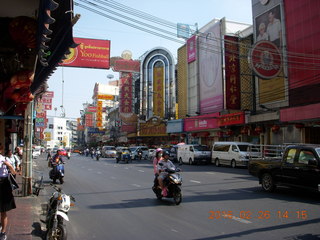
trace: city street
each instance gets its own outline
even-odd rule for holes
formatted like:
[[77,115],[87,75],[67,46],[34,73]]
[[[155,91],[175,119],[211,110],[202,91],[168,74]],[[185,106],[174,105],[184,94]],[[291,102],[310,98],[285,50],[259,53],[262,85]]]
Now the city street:
[[[320,217],[319,195],[290,189],[280,188],[274,193],[266,193],[262,191],[256,179],[247,174],[247,169],[242,168],[216,167],[212,165],[188,166],[190,165],[181,165],[183,181],[182,191],[183,197],[182,203],[176,207],[172,199],[157,200],[151,188],[153,179],[153,171],[151,162],[146,161],[116,164],[114,159],[107,159],[103,158],[97,161],[90,158],[74,154],[65,164],[66,174],[63,190],[76,198],[75,206],[69,211],[70,221],[67,225],[69,239],[144,239],[148,238],[155,239],[286,239],[318,239],[320,235],[319,223]],[[35,161],[46,163],[43,156]],[[45,191],[50,194],[51,190],[47,183]],[[45,181],[49,183],[47,172],[45,172]]]

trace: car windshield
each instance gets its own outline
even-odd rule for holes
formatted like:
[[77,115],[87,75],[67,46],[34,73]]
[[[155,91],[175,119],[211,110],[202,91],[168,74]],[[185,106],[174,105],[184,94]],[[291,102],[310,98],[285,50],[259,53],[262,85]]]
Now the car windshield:
[[315,149],[319,157],[320,157],[320,148],[317,148]]
[[132,152],[136,150],[138,148],[135,147],[133,147],[128,149]]
[[115,150],[115,147],[106,147],[105,150]]
[[[249,145],[245,144],[239,144],[238,146],[241,152],[247,152],[249,149]],[[250,150],[255,151],[255,149],[253,148]]]
[[209,148],[206,146],[194,146],[194,149],[197,151],[209,151]]

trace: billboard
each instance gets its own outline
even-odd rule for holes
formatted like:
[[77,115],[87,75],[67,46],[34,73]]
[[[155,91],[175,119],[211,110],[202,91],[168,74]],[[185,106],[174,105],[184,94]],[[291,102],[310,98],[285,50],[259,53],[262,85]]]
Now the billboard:
[[133,111],[132,105],[133,91],[133,86],[132,73],[123,73],[121,74],[120,83],[120,94],[119,105],[120,113],[132,113]]
[[153,94],[153,109],[154,115],[159,117],[162,118],[164,117],[164,72],[164,68],[162,67],[154,67],[153,72],[153,87],[154,85]]
[[140,72],[140,61],[136,60],[132,60],[120,59],[119,60],[115,60],[113,68],[114,71],[121,72]]
[[74,41],[79,45],[75,48],[69,48],[70,54],[67,55],[67,59],[63,60],[62,66],[73,67],[95,68],[104,69],[110,69],[110,41],[108,40],[89,39],[83,38],[74,38]]
[[200,88],[200,110],[202,114],[217,112],[223,110],[223,97],[222,74],[221,51],[221,25],[219,21],[211,26],[203,33],[198,37],[199,66]]

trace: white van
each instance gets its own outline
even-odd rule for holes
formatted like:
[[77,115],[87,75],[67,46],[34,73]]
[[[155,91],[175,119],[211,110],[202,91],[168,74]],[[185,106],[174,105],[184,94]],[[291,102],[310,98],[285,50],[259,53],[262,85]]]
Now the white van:
[[208,147],[204,145],[203,145],[184,144],[186,145],[180,145],[177,149],[177,158],[180,164],[181,163],[195,164],[202,163],[210,163],[211,159],[211,153]]
[[253,144],[245,142],[216,142],[213,144],[212,153],[212,163],[213,163],[217,166],[224,165],[228,165],[234,168],[237,166],[247,166],[248,164],[249,158],[249,154],[252,154],[253,148],[252,149]]

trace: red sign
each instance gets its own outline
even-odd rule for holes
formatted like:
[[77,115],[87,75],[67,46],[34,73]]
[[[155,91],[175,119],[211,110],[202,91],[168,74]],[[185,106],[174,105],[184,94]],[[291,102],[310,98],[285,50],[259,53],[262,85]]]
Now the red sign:
[[276,45],[269,41],[258,41],[252,48],[250,56],[250,63],[253,70],[260,78],[265,79],[271,79],[279,75],[280,72],[282,68],[282,59],[280,51]]
[[184,119],[184,130],[185,132],[192,131],[196,131],[210,129],[218,128],[218,123],[219,113],[212,113],[214,114],[209,114],[198,116],[187,118]]
[[132,74],[130,73],[123,73],[120,80],[120,113],[132,113],[132,100],[133,96],[132,91],[133,91],[132,82]]
[[119,59],[121,60],[116,60],[114,64],[113,70],[119,72],[140,72],[140,61],[136,60],[129,60]]
[[225,36],[225,66],[226,88],[226,108],[229,109],[240,109],[240,75],[239,66],[238,39],[237,37]]
[[87,112],[96,112],[97,111],[97,107],[95,106],[90,106],[88,107],[87,108]]
[[188,63],[190,63],[196,60],[196,37],[195,35],[191,37],[191,38],[187,40],[187,53]]
[[106,69],[110,69],[110,41],[108,40],[86,39],[84,38],[74,38],[74,41],[79,44],[76,48],[69,48],[70,53],[61,65],[63,66],[74,67],[95,68]]
[[218,123],[219,127],[224,126],[240,124],[244,124],[245,122],[244,112],[238,112],[236,113],[228,114],[220,116]]

